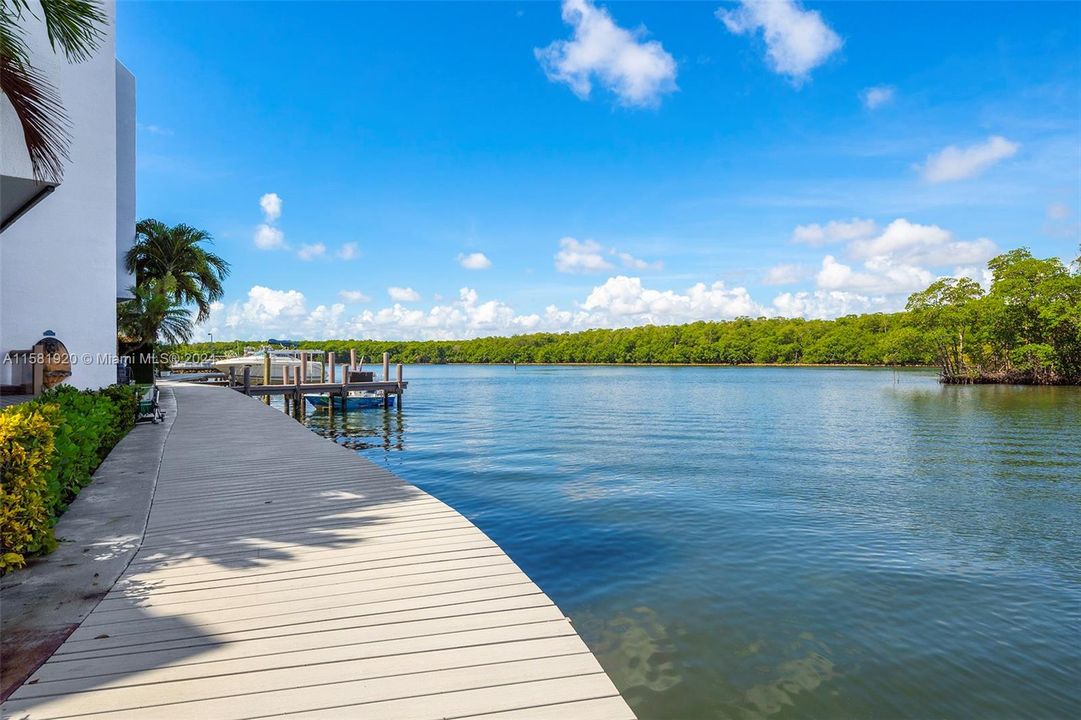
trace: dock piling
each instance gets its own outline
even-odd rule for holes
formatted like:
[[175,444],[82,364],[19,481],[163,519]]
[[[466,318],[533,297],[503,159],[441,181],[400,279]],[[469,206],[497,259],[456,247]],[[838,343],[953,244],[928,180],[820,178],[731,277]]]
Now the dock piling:
[[245,395],[250,396],[251,392],[251,367],[246,365],[245,365],[243,369],[243,387]]

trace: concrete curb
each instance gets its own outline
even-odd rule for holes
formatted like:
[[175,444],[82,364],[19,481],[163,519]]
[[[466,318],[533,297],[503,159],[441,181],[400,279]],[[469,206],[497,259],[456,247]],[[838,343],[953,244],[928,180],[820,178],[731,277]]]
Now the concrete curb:
[[32,561],[27,567],[6,577],[0,585],[0,639],[0,701],[6,699],[53,653],[90,613],[120,577],[142,544],[166,442],[178,409],[172,390],[162,387],[159,402],[168,415],[161,424],[140,423],[120,441],[94,473],[93,481],[84,488],[54,529],[60,545],[52,554]]

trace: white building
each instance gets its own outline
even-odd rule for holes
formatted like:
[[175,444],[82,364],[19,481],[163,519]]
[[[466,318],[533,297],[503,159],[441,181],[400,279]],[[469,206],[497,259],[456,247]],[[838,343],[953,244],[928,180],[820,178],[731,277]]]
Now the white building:
[[127,296],[134,279],[124,271],[122,257],[135,238],[135,79],[116,58],[115,2],[103,4],[110,23],[94,57],[74,65],[50,47],[43,23],[29,17],[25,27],[34,65],[56,86],[71,123],[70,159],[58,186],[35,182],[20,123],[5,95],[0,96],[0,268],[0,385],[10,386],[28,382],[26,367],[8,353],[29,350],[46,336],[61,341],[73,359],[69,383],[81,388],[95,388],[116,382],[116,301]]

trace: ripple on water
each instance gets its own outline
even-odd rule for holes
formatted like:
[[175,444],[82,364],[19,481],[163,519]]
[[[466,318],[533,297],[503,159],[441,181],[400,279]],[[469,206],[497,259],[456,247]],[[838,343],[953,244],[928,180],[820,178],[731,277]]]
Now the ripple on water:
[[402,411],[368,411],[335,418],[309,413],[312,428],[335,437],[455,506],[488,533],[564,610],[642,718],[974,717],[1069,717],[1081,703],[1075,669],[1081,665],[1081,416],[1081,388],[941,387],[931,373],[852,369],[731,368],[519,368],[454,366],[407,368],[411,385]]

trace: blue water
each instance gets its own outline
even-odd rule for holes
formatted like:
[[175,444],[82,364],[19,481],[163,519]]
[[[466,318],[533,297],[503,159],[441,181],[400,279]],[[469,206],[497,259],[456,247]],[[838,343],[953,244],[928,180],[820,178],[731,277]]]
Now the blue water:
[[931,372],[833,368],[669,368],[424,366],[405,369],[410,384],[401,411],[365,410],[328,422],[325,411],[309,412],[307,422],[456,507],[499,543],[568,615],[641,718],[1021,718],[1081,717],[1081,388],[942,387]]

